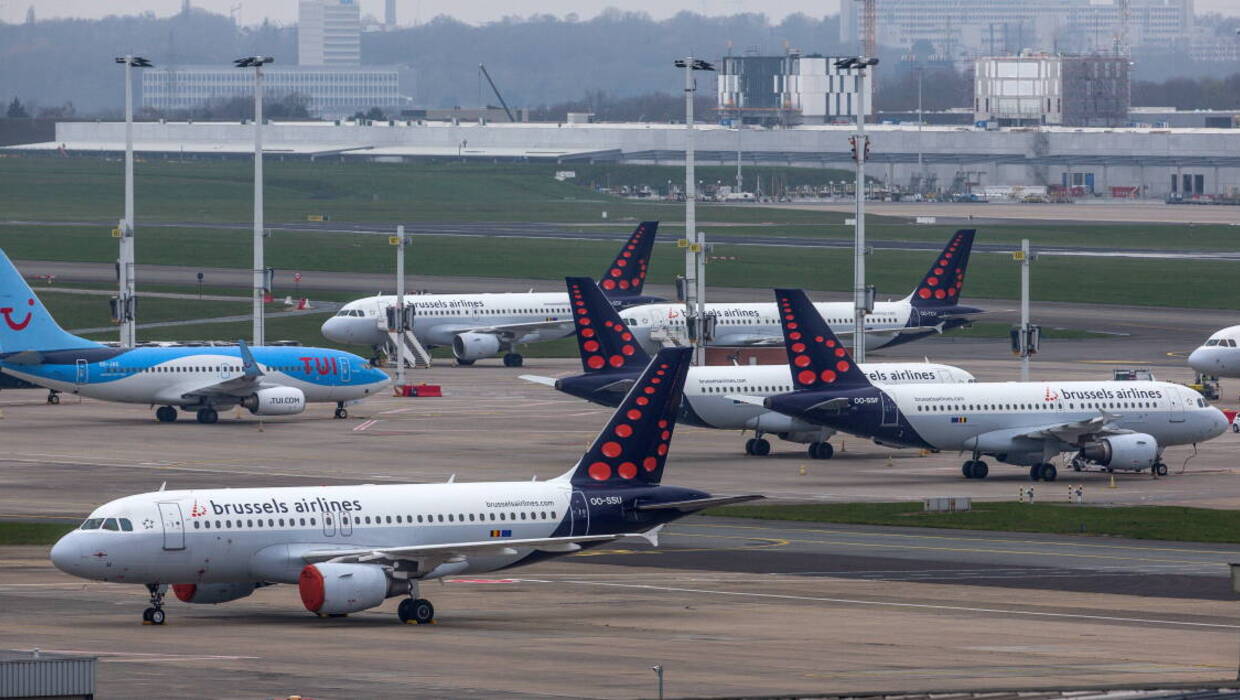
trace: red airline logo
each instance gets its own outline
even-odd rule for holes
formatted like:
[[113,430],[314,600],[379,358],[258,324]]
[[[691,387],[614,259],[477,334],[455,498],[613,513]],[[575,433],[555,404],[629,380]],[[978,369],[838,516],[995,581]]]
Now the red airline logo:
[[[14,311],[13,307],[0,307],[0,315],[2,315],[7,326],[14,331],[20,331],[25,329],[30,323],[33,317],[32,311],[28,311],[25,317],[22,321],[14,321],[12,316]],[[35,304],[35,299],[31,298],[27,300],[27,305],[33,307]]]

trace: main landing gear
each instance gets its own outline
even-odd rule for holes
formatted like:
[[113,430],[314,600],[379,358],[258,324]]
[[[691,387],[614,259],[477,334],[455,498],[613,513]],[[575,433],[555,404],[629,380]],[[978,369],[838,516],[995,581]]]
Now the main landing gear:
[[348,416],[348,412],[345,407],[343,402],[338,402],[333,416],[337,419],[346,419]]
[[410,580],[409,597],[399,603],[397,614],[401,622],[405,624],[434,624],[434,608],[430,601],[419,597],[419,587],[416,581]]
[[46,400],[48,404],[52,405],[56,405],[60,403],[60,399],[59,392],[55,390],[50,390]]
[[1049,482],[1055,481],[1057,477],[1057,469],[1053,464],[1049,463],[1034,464],[1030,469],[1030,481],[1037,481],[1041,480]]
[[218,422],[218,413],[215,409],[209,408],[198,409],[196,414],[196,418],[199,423],[206,424],[214,424]]
[[162,607],[164,595],[164,588],[159,584],[145,584],[150,594],[150,600],[151,606],[144,610],[142,616],[143,624],[160,625],[164,624],[165,620],[165,614]]
[[521,354],[514,352],[508,352],[503,357],[504,366],[509,367],[519,367],[523,366],[523,357]]
[[765,456],[770,454],[771,446],[768,440],[760,437],[747,439],[745,446],[745,454],[755,456]]
[[962,473],[966,479],[985,479],[988,474],[988,465],[984,461],[974,459],[964,462],[962,468]]
[[811,443],[808,448],[808,454],[811,459],[820,459],[824,460],[832,458],[834,451],[833,447],[829,442],[819,442]]
[[162,406],[156,410],[155,416],[159,422],[172,422],[176,421],[178,416],[177,411],[173,406]]

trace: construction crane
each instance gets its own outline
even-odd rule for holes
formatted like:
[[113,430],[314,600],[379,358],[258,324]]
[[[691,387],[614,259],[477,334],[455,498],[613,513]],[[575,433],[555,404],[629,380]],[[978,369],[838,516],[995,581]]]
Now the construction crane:
[[861,54],[866,57],[875,57],[877,50],[877,0],[856,0],[862,3],[861,42]]
[[480,72],[486,79],[491,88],[498,99],[508,118],[509,122],[517,122],[513,114],[484,65],[480,63],[479,68]]
[[1118,55],[1123,56],[1130,55],[1129,32],[1131,15],[1130,0],[1117,0],[1117,7],[1119,23],[1116,51]]

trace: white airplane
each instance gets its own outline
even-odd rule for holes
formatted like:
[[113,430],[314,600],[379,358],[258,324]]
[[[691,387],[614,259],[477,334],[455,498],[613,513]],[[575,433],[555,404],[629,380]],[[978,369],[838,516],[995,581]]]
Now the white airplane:
[[1199,373],[1217,377],[1240,377],[1240,326],[1231,326],[1215,332],[1204,344],[1197,348],[1189,355],[1188,364]]
[[[691,366],[686,382],[680,417],[681,422],[700,427],[755,432],[745,445],[746,454],[764,456],[770,453],[770,443],[763,435],[772,434],[786,441],[808,445],[808,455],[815,459],[831,459],[835,450],[827,440],[835,430],[732,399],[731,395],[769,396],[793,390],[790,367],[782,365]],[[649,356],[636,342],[631,332],[591,279],[568,277],[566,281],[568,293],[575,307],[587,311],[576,315],[576,335],[584,373],[558,379],[533,375],[521,375],[524,380],[551,386],[560,391],[606,406],[617,406],[649,361]],[[954,366],[926,363],[879,363],[862,365],[862,370],[877,384],[973,382],[974,376]]]
[[1002,462],[1030,467],[1031,480],[1055,481],[1057,470],[1050,460],[1061,453],[1073,453],[1073,469],[1096,466],[1111,470],[1151,470],[1162,476],[1168,469],[1160,458],[1166,446],[1199,443],[1224,433],[1229,423],[1223,413],[1187,386],[1155,381],[1066,381],[888,385],[876,388],[854,364],[846,349],[815,310],[803,290],[778,289],[774,291],[784,318],[785,345],[793,368],[795,391],[770,397],[737,397],[780,413],[873,439],[877,444],[973,453],[961,468],[965,478],[986,478],[989,466],[979,458],[988,454]]
[[307,403],[326,402],[337,403],[336,418],[347,418],[347,406],[383,390],[392,380],[361,357],[332,349],[295,346],[265,346],[173,347],[112,348],[62,330],[4,253],[0,253],[0,371],[57,392],[66,392],[100,400],[158,406],[155,417],[162,422],[176,421],[179,409],[195,411],[199,423],[216,423],[219,411],[241,405],[256,415],[291,415],[303,412]]
[[[905,343],[966,325],[969,317],[983,310],[959,304],[975,231],[969,229],[956,232],[932,263],[920,282],[908,296],[897,301],[877,302],[873,311],[866,319],[866,349],[875,349]],[[705,313],[716,317],[710,344],[720,346],[777,345],[781,342],[780,319],[774,303],[706,303]],[[625,311],[625,320],[644,347],[651,351],[665,344],[674,343],[687,337],[685,304],[663,303],[631,307]],[[819,302],[815,306],[838,335],[851,335],[854,327],[854,306],[851,302]]]
[[[459,364],[467,365],[503,352],[505,366],[522,366],[523,358],[516,350],[522,345],[560,339],[572,334],[573,325],[566,296],[561,293],[512,293],[407,295],[405,304],[413,310],[412,331],[422,344],[429,347],[449,346]],[[599,287],[618,306],[658,302],[663,299],[642,295],[650,256],[658,229],[658,222],[648,221],[638,225],[605,272]],[[388,339],[388,309],[396,307],[395,295],[377,295],[346,303],[337,314],[324,322],[321,331],[325,337],[336,343],[366,345],[374,347],[376,357]]]
[[223,489],[152,492],[114,500],[94,510],[81,526],[54,544],[49,557],[58,569],[86,579],[147,585],[152,606],[143,613],[144,622],[162,625],[164,591],[169,583],[179,599],[189,603],[221,603],[247,596],[260,587],[276,583],[297,584],[304,607],[321,616],[342,615],[379,606],[387,597],[406,596],[397,609],[401,622],[429,623],[435,618],[432,604],[419,596],[419,583],[455,575],[484,573],[533,563],[625,537],[642,537],[655,544],[661,526],[702,508],[754,499],[760,496],[715,497],[697,490],[660,485],[691,351],[668,348],[648,366],[584,456],[567,473],[548,481]]

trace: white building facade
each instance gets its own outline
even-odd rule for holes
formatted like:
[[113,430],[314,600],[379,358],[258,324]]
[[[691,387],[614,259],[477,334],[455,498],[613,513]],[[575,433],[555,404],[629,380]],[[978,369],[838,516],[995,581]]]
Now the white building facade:
[[783,56],[753,56],[725,57],[721,62],[717,78],[718,109],[724,118],[741,119],[748,123],[832,123],[846,121],[856,116],[859,107],[871,114],[871,81],[867,80],[863,87],[857,71],[835,68],[837,58],[793,53]]
[[360,9],[357,0],[300,0],[298,28],[298,64],[302,66],[357,66],[361,64],[360,47]]
[[1116,127],[1127,125],[1130,98],[1129,61],[1121,56],[1030,55],[982,58],[975,61],[975,121],[990,122],[998,126],[1023,126],[1046,125]]
[[[273,64],[264,68],[264,92],[268,99],[279,99],[293,94],[304,95],[309,101],[308,107],[311,114],[329,118],[352,115],[357,111],[377,107],[391,114],[406,104],[401,94],[401,70],[394,67],[280,67]],[[173,66],[142,71],[142,108],[166,112],[190,110],[212,101],[252,97],[254,71],[220,66]]]

